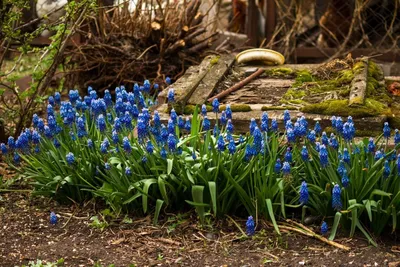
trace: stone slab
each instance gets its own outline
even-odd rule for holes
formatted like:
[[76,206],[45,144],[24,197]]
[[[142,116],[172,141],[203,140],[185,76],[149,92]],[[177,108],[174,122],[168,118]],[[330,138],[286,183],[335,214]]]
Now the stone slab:
[[[213,94],[219,82],[224,79],[230,69],[235,61],[234,57],[230,54],[225,54],[220,57],[216,63],[211,65],[209,70],[202,80],[200,82],[187,102],[189,104],[200,105],[206,102],[209,97]],[[206,58],[205,60],[211,60]]]

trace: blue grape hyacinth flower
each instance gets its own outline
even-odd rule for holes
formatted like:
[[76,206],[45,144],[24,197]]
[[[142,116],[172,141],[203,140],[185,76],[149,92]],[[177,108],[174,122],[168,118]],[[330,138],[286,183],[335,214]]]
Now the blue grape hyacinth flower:
[[58,219],[57,215],[53,212],[52,213],[51,211],[49,220],[50,224],[54,225],[57,224],[58,220]]
[[249,216],[247,221],[246,224],[246,234],[249,236],[251,236],[255,234],[255,224],[254,220],[252,216]]
[[390,167],[389,162],[387,159],[384,164],[383,176],[384,178],[388,178],[391,172],[391,168]]
[[154,147],[151,141],[149,140],[148,139],[146,147],[146,151],[150,154],[152,154],[154,150]]
[[282,171],[285,176],[289,175],[290,173],[291,167],[290,169],[290,164],[288,162],[284,162],[282,167]]
[[340,211],[342,209],[341,192],[340,186],[337,184],[335,184],[334,188],[332,190],[332,208],[338,211]]
[[224,139],[222,135],[219,135],[217,143],[217,149],[219,152],[223,152],[225,149],[225,143]]
[[308,162],[309,160],[309,154],[306,146],[303,146],[300,155],[301,153],[301,157],[303,161]]
[[75,160],[75,157],[73,153],[70,152],[66,154],[66,160],[69,165],[70,165],[74,164]]
[[276,161],[275,165],[274,166],[274,172],[276,173],[280,173],[280,172],[282,168],[281,160],[278,158]]
[[8,152],[8,150],[5,144],[3,143],[0,144],[0,149],[3,155],[6,155]]
[[383,131],[383,135],[387,140],[390,136],[391,132],[390,126],[389,128],[389,123],[387,122],[384,123]]
[[226,115],[227,119],[232,119],[232,112],[230,104],[228,104],[227,103],[226,108],[225,112],[226,110]]
[[343,187],[347,188],[349,186],[350,182],[349,178],[347,174],[347,170],[345,168],[342,173],[342,177],[341,180]]
[[305,181],[303,181],[300,187],[299,196],[300,194],[299,200],[300,204],[305,205],[307,204],[309,198],[309,194],[307,184]]
[[232,138],[229,142],[228,147],[229,154],[233,155],[236,151],[236,147],[235,143],[233,139]]
[[201,108],[201,113],[204,118],[207,114],[207,108],[205,104],[203,104]]
[[212,106],[214,114],[215,113],[219,113],[219,102],[217,98],[214,98],[212,102]]
[[292,161],[292,153],[290,148],[287,148],[287,150],[284,157],[285,161],[289,162],[290,164]]
[[319,150],[320,148],[319,153],[320,162],[323,168],[327,166],[328,164],[328,152],[325,146],[325,145],[321,144]]
[[328,225],[324,220],[321,225],[320,230],[322,235],[326,235],[328,232]]
[[172,82],[170,77],[166,77],[165,81],[167,85],[170,85],[171,83]]
[[394,141],[395,145],[398,145],[400,142],[400,133],[398,129],[395,129]]
[[276,119],[272,119],[271,124],[271,129],[273,132],[277,132],[278,130],[278,123]]
[[320,125],[319,121],[316,121],[314,128],[314,130],[316,134],[320,134],[322,130]]
[[204,116],[203,123],[202,121],[203,130],[207,131],[208,130],[210,129],[211,125],[211,124],[208,118],[206,117],[208,116]]
[[128,177],[129,176],[132,174],[131,168],[127,166],[125,169],[125,173]]
[[170,88],[167,95],[168,101],[170,103],[174,103],[175,101],[175,93],[173,88]]
[[376,147],[374,143],[374,139],[371,137],[369,138],[368,147],[368,152],[373,153],[374,153],[375,149],[375,147]]

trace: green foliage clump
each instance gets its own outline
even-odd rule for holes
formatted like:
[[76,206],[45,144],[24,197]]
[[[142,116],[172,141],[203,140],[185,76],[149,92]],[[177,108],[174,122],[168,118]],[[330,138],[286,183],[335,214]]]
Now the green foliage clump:
[[[173,113],[167,126],[161,124],[157,116],[152,117],[148,110],[143,107],[143,95],[136,96],[134,102],[140,107],[139,115],[122,111],[123,105],[106,104],[91,93],[93,99],[89,108],[82,108],[82,104],[64,102],[59,113],[58,106],[54,106],[57,125],[51,124],[55,132],[50,131],[37,121],[30,140],[25,132],[17,139],[18,146],[8,145],[6,159],[9,164],[19,170],[35,186],[34,194],[49,196],[61,201],[71,200],[82,203],[89,199],[96,198],[103,200],[113,211],[103,211],[103,220],[94,217],[92,225],[101,229],[107,226],[106,216],[118,216],[121,212],[154,213],[154,224],[165,206],[177,211],[190,207],[195,209],[203,225],[210,216],[219,217],[229,214],[248,214],[269,219],[278,234],[277,218],[286,218],[288,212],[303,219],[307,213],[326,218],[335,218],[330,239],[334,238],[339,222],[350,231],[351,237],[357,228],[375,245],[365,226],[379,234],[389,227],[394,231],[399,229],[398,223],[400,207],[400,181],[395,154],[400,145],[393,148],[380,145],[380,136],[375,142],[366,140],[355,144],[352,132],[333,128],[335,135],[326,146],[316,144],[324,142],[318,134],[315,140],[309,136],[308,122],[300,118],[297,124],[286,124],[288,130],[281,134],[263,113],[260,128],[251,125],[252,133],[241,136],[235,135],[229,125],[217,123],[215,128],[195,110],[188,126],[183,126]],[[333,206],[332,188],[340,188],[340,195],[335,197],[335,203],[340,202],[341,207]],[[339,105],[347,102],[332,103],[332,111],[341,112]],[[303,181],[307,184],[307,194],[305,194]],[[43,135],[38,141],[37,133]],[[378,104],[371,100],[371,106]],[[72,92],[71,97],[79,97]],[[23,164],[17,165],[22,158]],[[297,127],[294,132],[290,127]],[[360,110],[356,115],[366,111]]]

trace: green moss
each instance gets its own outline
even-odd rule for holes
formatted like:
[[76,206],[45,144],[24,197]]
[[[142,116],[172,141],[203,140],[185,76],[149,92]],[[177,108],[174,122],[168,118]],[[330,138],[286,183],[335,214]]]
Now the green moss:
[[278,67],[280,68],[273,68],[265,70],[265,74],[270,77],[279,77],[284,78],[292,76],[294,73],[294,71],[290,68],[282,67]]
[[[232,104],[230,105],[232,112],[248,112],[252,110],[250,106],[251,105],[243,104]],[[226,105],[221,105],[220,108],[221,111],[226,109]]]
[[302,112],[309,113],[328,115],[348,116],[359,117],[368,117],[380,115],[387,115],[391,112],[389,108],[383,104],[378,102],[373,99],[367,99],[365,105],[360,105],[349,107],[349,102],[346,98],[346,100],[330,100],[315,104],[311,104],[306,106],[301,109]]
[[355,133],[355,136],[360,137],[367,137],[378,136],[383,133],[382,132],[382,131],[365,130],[359,130],[357,129]]
[[297,108],[292,106],[264,106],[260,109],[263,111],[278,110],[297,110]]
[[340,92],[338,93],[340,97],[347,98],[350,96],[350,88],[348,87],[345,89],[340,90]]
[[213,65],[217,64],[220,58],[220,56],[214,56],[210,61],[211,65]]
[[302,98],[302,97],[306,96],[306,91],[304,90],[290,89],[281,97],[287,100],[298,99]]

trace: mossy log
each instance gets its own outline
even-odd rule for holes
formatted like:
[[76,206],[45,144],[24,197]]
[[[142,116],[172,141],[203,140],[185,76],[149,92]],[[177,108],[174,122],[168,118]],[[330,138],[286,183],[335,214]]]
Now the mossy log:
[[357,64],[361,64],[360,65],[359,71],[355,72],[354,75],[351,85],[349,100],[349,106],[356,105],[363,105],[366,95],[367,90],[368,74],[368,59],[364,59],[366,60],[362,60]]

